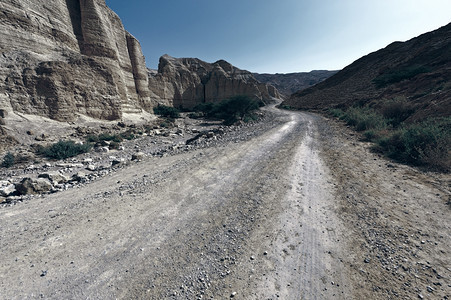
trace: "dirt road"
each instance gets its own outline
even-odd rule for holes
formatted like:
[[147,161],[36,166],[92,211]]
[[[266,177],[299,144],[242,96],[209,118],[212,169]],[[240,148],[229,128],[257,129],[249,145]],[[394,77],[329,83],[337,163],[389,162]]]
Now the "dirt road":
[[450,298],[451,241],[450,236],[449,176],[424,174],[411,168],[389,162],[373,154],[348,131],[320,117],[305,113],[277,111],[271,108],[275,116],[273,126],[247,141],[226,143],[213,147],[161,158],[148,158],[81,188],[44,196],[13,206],[0,208],[0,299],[7,299],[241,299],[409,299],[421,297],[435,299]]

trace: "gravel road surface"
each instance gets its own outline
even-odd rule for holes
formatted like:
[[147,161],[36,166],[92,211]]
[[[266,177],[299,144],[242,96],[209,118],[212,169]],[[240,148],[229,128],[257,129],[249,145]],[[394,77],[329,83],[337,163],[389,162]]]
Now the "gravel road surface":
[[267,110],[273,115],[271,122],[262,126],[260,132],[251,126],[239,133],[251,137],[246,139],[229,139],[210,147],[163,157],[148,157],[86,185],[58,193],[45,195],[14,205],[0,208],[0,299],[337,299],[447,299],[451,297],[451,240],[449,175],[424,174],[417,170],[388,161],[370,152],[369,147],[341,125],[314,114],[280,111],[270,106]]

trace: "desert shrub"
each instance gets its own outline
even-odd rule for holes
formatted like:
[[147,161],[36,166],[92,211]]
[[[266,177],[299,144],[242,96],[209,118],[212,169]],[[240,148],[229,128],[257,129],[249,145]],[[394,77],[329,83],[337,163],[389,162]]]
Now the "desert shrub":
[[373,141],[377,140],[380,136],[380,132],[376,130],[372,129],[368,130],[363,133],[364,140],[372,142]]
[[341,119],[345,120],[348,125],[354,126],[357,131],[363,131],[371,129],[377,129],[381,130],[387,127],[387,120],[383,116],[372,109],[367,107],[352,107],[347,110],[345,114],[340,117]]
[[258,109],[262,105],[261,101],[254,100],[247,96],[242,95],[240,96],[235,96],[217,103],[206,103],[198,105],[194,108],[196,112],[201,112],[205,117],[210,118],[220,119],[224,120],[224,124],[229,125],[233,124],[239,120],[248,121],[255,120],[256,118],[254,111]]
[[334,117],[336,118],[340,118],[346,113],[343,110],[335,108],[332,108],[328,109],[328,114],[329,114]]
[[398,97],[388,101],[382,106],[381,111],[383,116],[388,119],[388,123],[394,127],[398,127],[401,123],[411,116],[415,111],[415,109],[412,104],[409,103],[405,97]]
[[399,82],[403,80],[410,79],[422,73],[426,73],[430,71],[427,67],[419,65],[410,66],[401,68],[392,69],[378,76],[373,81],[377,88],[380,88]]
[[88,135],[86,139],[87,141],[88,142],[93,143],[97,143],[103,141],[109,141],[119,143],[124,139],[119,135],[113,135],[105,133],[103,133],[99,135]]
[[429,120],[416,124],[401,128],[395,131],[390,135],[380,139],[377,143],[387,155],[392,158],[397,160],[415,165],[429,165],[441,170],[449,169],[451,160],[450,156],[451,142],[451,118],[445,118],[443,119]]
[[39,150],[39,154],[43,155],[46,157],[54,159],[63,159],[76,156],[80,154],[89,152],[92,146],[89,144],[78,144],[73,141],[66,141],[60,140],[60,141],[49,146],[43,147]]
[[196,105],[193,109],[194,112],[200,112],[205,114],[206,115],[210,114],[214,109],[215,108],[215,104],[213,103],[203,103]]
[[162,105],[160,104],[152,109],[156,115],[164,116],[162,117],[178,118],[180,115],[180,111],[177,109],[173,107]]
[[128,130],[120,134],[120,137],[121,139],[132,140],[136,138],[136,136],[134,132],[130,130]]
[[215,114],[220,118],[224,120],[225,125],[230,125],[234,123],[239,120],[243,120],[245,116],[249,116],[253,114],[251,113],[256,110],[260,107],[258,101],[253,100],[246,96],[236,96],[229,99],[223,101],[218,104]]
[[15,156],[10,152],[8,152],[4,157],[2,162],[1,165],[1,166],[5,168],[9,168],[13,166],[15,163]]

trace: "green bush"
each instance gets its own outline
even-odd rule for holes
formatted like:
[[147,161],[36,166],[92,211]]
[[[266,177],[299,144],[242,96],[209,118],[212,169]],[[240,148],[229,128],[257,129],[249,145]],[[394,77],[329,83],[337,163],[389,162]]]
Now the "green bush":
[[409,103],[405,97],[399,97],[388,101],[383,105],[381,110],[384,117],[389,120],[388,123],[394,127],[398,127],[401,123],[411,116],[415,111],[415,109],[412,104]]
[[336,118],[342,118],[340,117],[344,116],[345,112],[343,110],[335,108],[330,108],[329,110],[328,108],[328,113],[332,116]]
[[60,141],[51,145],[47,147],[42,147],[39,152],[42,155],[49,158],[56,159],[63,159],[76,156],[80,154],[89,152],[92,146],[89,144],[77,144],[73,141],[64,141],[60,140]]
[[153,108],[154,113],[157,115],[159,115],[165,117],[176,118],[180,117],[180,111],[177,109],[173,107],[162,105],[159,104],[159,105]]
[[258,109],[262,105],[261,101],[254,100],[247,96],[242,95],[240,96],[236,96],[222,101],[218,103],[206,103],[198,105],[193,109],[197,112],[201,112],[205,117],[211,118],[220,119],[224,120],[224,124],[230,125],[240,120],[247,121],[255,120],[256,118],[253,112]]
[[8,152],[4,157],[1,166],[5,168],[9,168],[13,166],[16,160],[14,155],[10,152]]
[[329,114],[341,119],[358,131],[363,131],[363,138],[368,141],[376,142],[374,149],[383,153],[387,156],[398,161],[414,165],[428,166],[441,171],[449,171],[451,164],[451,117],[445,118],[433,119],[414,124],[405,124],[404,120],[414,113],[414,108],[404,99],[395,99],[383,105],[379,112],[367,106],[361,107],[352,107],[344,111],[337,109],[330,109]]
[[449,169],[451,160],[450,154],[451,144],[451,118],[429,120],[420,123],[401,128],[395,131],[390,135],[383,138],[379,139],[378,144],[385,153],[390,157],[397,160],[415,165],[429,165],[438,169],[444,170]]
[[367,107],[350,107],[346,112],[341,118],[341,119],[345,120],[348,125],[354,126],[357,131],[363,131],[373,129],[381,130],[387,127],[387,120],[383,116],[372,109]]
[[120,134],[121,141],[123,139],[129,140],[132,140],[136,138],[136,137],[133,131],[129,130],[127,131],[126,131]]
[[380,132],[376,130],[372,129],[368,130],[363,133],[364,139],[365,140],[371,142],[377,140],[379,137],[380,139]]
[[418,75],[418,74],[430,72],[430,69],[424,66],[417,65],[410,66],[401,68],[393,69],[376,77],[373,81],[377,88],[380,88],[399,82],[403,80],[410,79]]

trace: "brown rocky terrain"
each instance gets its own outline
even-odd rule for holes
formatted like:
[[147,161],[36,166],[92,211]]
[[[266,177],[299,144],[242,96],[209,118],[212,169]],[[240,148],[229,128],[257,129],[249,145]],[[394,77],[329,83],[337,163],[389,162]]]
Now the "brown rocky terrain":
[[48,2],[0,0],[0,29],[1,33],[0,46],[0,109],[12,112],[42,116],[61,121],[74,121],[79,113],[93,118],[111,120],[120,118],[124,112],[139,112],[143,109],[148,110],[152,107],[149,96],[147,73],[145,62],[139,43],[132,35],[125,30],[119,17],[107,7],[104,0],[60,0]]
[[333,75],[339,71],[314,70],[310,72],[305,72],[291,73],[281,74],[253,73],[254,77],[260,82],[272,85],[279,91],[279,93],[288,98],[292,94],[296,92],[307,88],[317,84],[323,81]]
[[424,119],[430,116],[449,116],[451,111],[451,23],[434,31],[421,35],[406,42],[396,42],[389,45],[385,48],[367,55],[361,58],[326,80],[310,88],[295,93],[282,104],[301,109],[324,109],[334,107],[346,107],[358,103],[362,104],[372,102],[376,103],[382,100],[398,97],[404,97],[416,108],[416,112],[411,116],[410,120]]
[[266,101],[276,98],[280,98],[278,91],[271,85],[262,83],[255,79],[252,73],[235,67],[223,59],[211,64],[195,58],[174,58],[167,55],[160,57],[158,72],[149,72],[149,88],[151,92],[151,99],[156,102],[176,107],[191,108],[200,103],[217,102],[238,95],[245,95],[255,99]]

